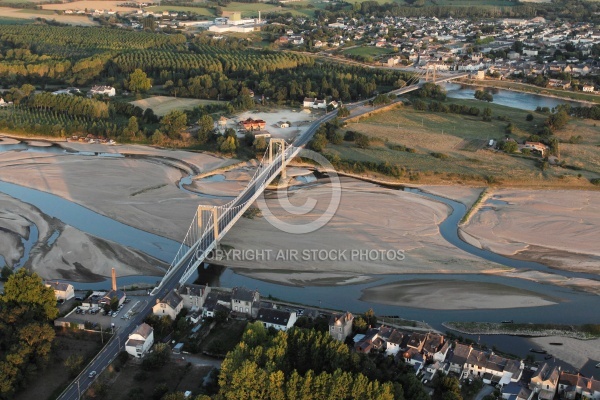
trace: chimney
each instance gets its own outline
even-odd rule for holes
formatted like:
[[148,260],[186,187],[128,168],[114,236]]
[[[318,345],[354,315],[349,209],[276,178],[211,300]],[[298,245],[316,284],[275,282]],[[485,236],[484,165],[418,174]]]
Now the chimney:
[[112,268],[112,289],[113,291],[117,291],[116,277],[116,273],[114,268]]

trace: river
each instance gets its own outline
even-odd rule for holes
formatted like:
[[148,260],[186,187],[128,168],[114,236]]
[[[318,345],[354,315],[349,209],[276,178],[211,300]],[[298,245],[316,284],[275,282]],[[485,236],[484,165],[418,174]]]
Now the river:
[[447,82],[443,84],[447,92],[447,97],[459,99],[474,99],[474,94],[477,89],[482,89],[493,95],[493,103],[510,107],[533,111],[538,107],[547,107],[551,109],[561,104],[569,104],[575,107],[584,105],[583,103],[556,98],[527,93],[495,88],[483,87]]
[[[565,288],[512,278],[490,275],[460,274],[443,274],[373,275],[374,281],[366,283],[344,286],[318,286],[292,287],[261,281],[241,275],[228,268],[205,266],[192,279],[215,286],[243,286],[259,290],[264,297],[270,295],[284,300],[334,309],[363,312],[372,307],[379,315],[399,315],[405,319],[424,320],[443,332],[442,321],[498,321],[510,319],[520,322],[590,323],[590,310],[600,309],[600,296],[594,295]],[[502,284],[544,294],[550,294],[563,300],[553,305],[529,308],[473,310],[436,310],[386,305],[359,300],[363,290],[370,287],[414,279],[459,280],[477,283],[485,282]],[[35,206],[42,212],[95,236],[137,249],[165,261],[170,261],[179,247],[179,243],[126,225],[52,194],[0,181],[0,191],[20,200]],[[532,269],[552,273],[553,270],[542,264],[516,260],[473,247],[459,239],[456,226],[466,211],[466,207],[461,203],[437,196],[408,189],[415,196],[425,196],[445,204],[450,208],[452,214],[440,224],[440,233],[449,243],[479,257],[518,269]],[[483,336],[481,342],[524,356],[531,345],[525,339],[507,336]],[[119,278],[119,286],[140,283],[156,284],[157,276],[130,276]],[[109,278],[103,283],[88,283],[72,282],[77,289],[89,289],[109,287]],[[561,275],[572,277],[599,278],[585,273],[560,271]],[[582,372],[590,372],[590,362]],[[31,232],[29,240],[37,235]]]

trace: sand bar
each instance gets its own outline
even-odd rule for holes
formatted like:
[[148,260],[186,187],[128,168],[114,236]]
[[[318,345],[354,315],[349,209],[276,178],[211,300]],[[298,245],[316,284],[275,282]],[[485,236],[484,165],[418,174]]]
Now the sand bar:
[[545,296],[529,291],[500,284],[480,282],[472,282],[453,280],[409,280],[365,289],[360,299],[366,301],[376,302],[385,304],[427,309],[446,310],[493,309],[532,307],[536,307],[556,304],[556,302]]

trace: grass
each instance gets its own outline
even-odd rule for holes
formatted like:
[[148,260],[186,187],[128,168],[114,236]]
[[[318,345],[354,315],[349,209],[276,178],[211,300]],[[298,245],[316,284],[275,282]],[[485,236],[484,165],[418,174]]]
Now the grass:
[[202,344],[202,350],[204,351],[213,352],[215,348],[215,343],[219,342],[218,345],[220,352],[224,355],[235,347],[240,341],[248,321],[231,319],[223,323],[218,324],[213,328],[209,334],[204,340]]
[[151,108],[157,116],[163,116],[169,112],[176,109],[183,110],[190,110],[197,106],[202,105],[223,103],[225,102],[219,102],[215,100],[208,100],[184,98],[179,98],[167,96],[154,96],[139,100],[132,101],[131,104],[141,107],[142,109]]
[[348,49],[343,51],[343,54],[347,55],[364,56],[378,56],[386,54],[394,53],[394,50],[390,48],[379,48],[372,46],[365,47],[356,47]]
[[[487,149],[486,143],[491,139],[498,140],[504,139],[506,126],[510,121],[516,128],[510,137],[520,141],[537,132],[548,116],[533,112],[534,120],[526,121],[529,111],[465,99],[450,99],[446,102],[482,108],[488,105],[492,110],[492,121],[486,123],[479,117],[417,111],[410,106],[382,113],[349,124],[344,130],[353,130],[367,135],[373,140],[368,149],[361,149],[350,142],[345,142],[340,145],[328,145],[325,151],[342,159],[351,161],[386,162],[403,167],[414,178],[414,172],[419,172],[419,181],[433,183],[455,182],[486,183],[503,183],[516,186],[541,187],[555,186],[592,188],[588,180],[600,175],[600,147],[596,146],[600,140],[594,132],[597,128],[593,126],[596,121],[574,119],[558,136],[568,138],[576,132],[581,132],[583,144],[575,145],[562,144],[563,156],[567,163],[582,166],[583,172],[554,166],[542,171],[539,167],[540,158],[510,155]],[[397,150],[396,144],[414,149],[413,153]],[[439,157],[439,152],[448,158]],[[498,115],[505,119],[498,121]],[[579,172],[584,176],[578,177]]]
[[16,18],[6,17],[0,17],[0,25],[17,25],[26,24],[33,23],[31,22],[33,21]]
[[183,392],[189,390],[197,394],[202,386],[203,379],[210,371],[213,367],[203,367],[190,365],[184,360],[173,360],[163,367],[154,371],[143,371],[139,366],[131,361],[121,368],[117,368],[114,362],[107,370],[108,372],[103,373],[99,380],[104,382],[106,393],[102,398],[109,399],[124,399],[133,398],[129,393],[138,392],[139,394],[137,398],[152,399],[155,389],[160,386],[166,386],[170,392],[180,391]]
[[19,13],[34,14],[48,15],[52,15],[56,14],[56,12],[52,10],[32,9],[22,9],[18,11]]

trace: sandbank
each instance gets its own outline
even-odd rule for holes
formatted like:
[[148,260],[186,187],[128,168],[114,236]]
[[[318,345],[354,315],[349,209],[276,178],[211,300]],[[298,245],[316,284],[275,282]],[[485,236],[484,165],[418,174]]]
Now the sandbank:
[[453,280],[410,280],[369,288],[364,290],[360,300],[375,302],[386,304],[426,309],[449,310],[490,309],[537,307],[555,304],[549,297],[533,292],[500,284],[480,282],[472,282]]
[[[600,361],[600,339],[584,340],[555,336],[549,336],[545,337],[538,337],[529,339],[536,347],[540,347],[545,350],[550,354],[560,359],[577,368],[581,368],[591,359],[596,361]],[[552,343],[563,343],[563,345],[557,346],[549,344]]]
[[554,268],[600,274],[600,248],[597,241],[600,236],[600,192],[590,191],[581,191],[496,189],[481,205],[477,212],[473,214],[469,222],[460,228],[462,236],[472,244],[505,255],[540,262]]

